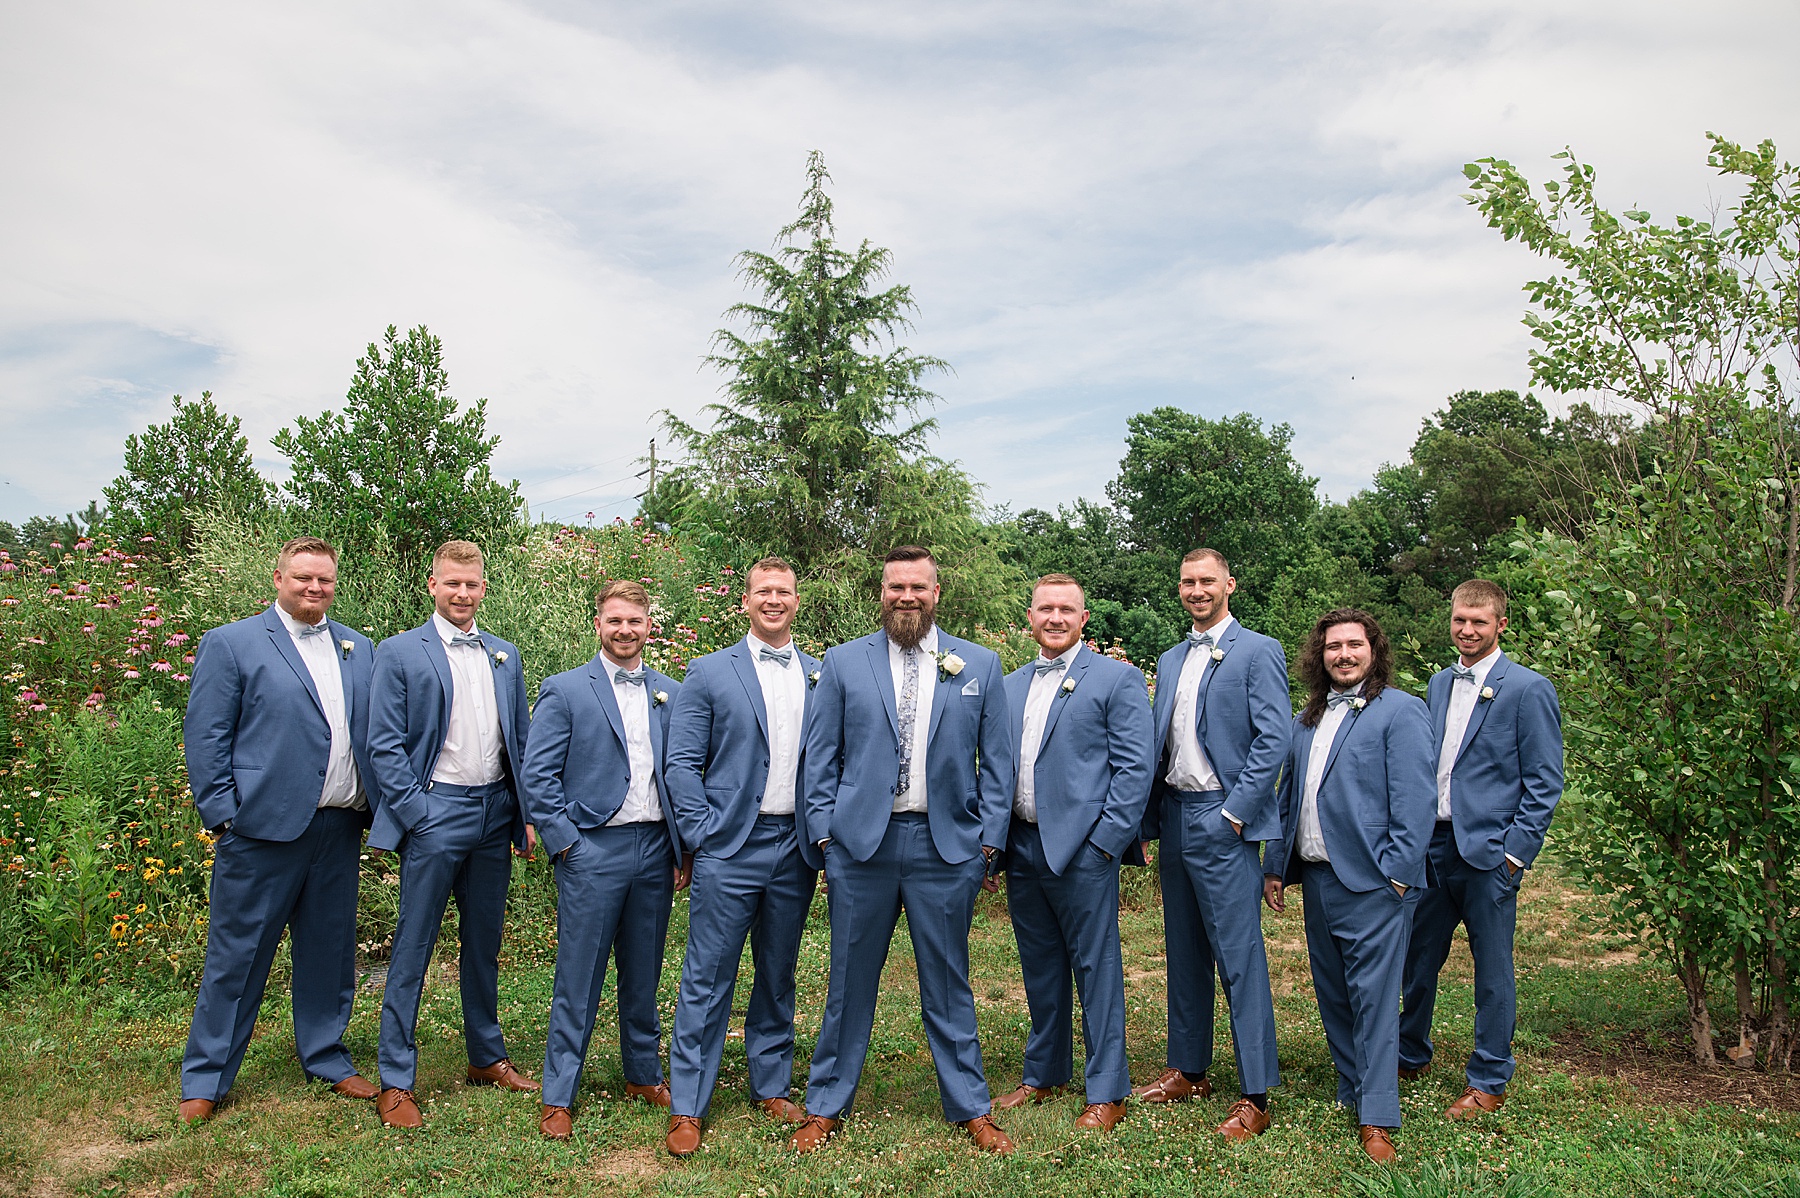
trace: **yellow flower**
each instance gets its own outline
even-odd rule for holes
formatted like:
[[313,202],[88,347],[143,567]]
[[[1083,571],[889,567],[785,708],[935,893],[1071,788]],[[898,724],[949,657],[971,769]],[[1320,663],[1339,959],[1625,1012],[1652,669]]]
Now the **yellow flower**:
[[111,926],[110,933],[111,938],[115,940],[119,940],[123,938],[127,929],[125,924],[121,923],[116,923]]
[[153,881],[160,876],[162,871],[154,868],[148,868],[143,871],[142,877],[144,881],[148,882]]
[[147,909],[147,904],[139,903],[136,908],[136,913],[143,914]]

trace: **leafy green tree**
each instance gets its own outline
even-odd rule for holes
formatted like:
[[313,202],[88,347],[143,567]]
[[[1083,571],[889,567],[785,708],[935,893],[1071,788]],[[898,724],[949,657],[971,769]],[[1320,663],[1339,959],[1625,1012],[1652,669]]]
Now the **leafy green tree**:
[[1791,1066],[1800,902],[1800,813],[1792,780],[1800,759],[1800,629],[1796,625],[1796,576],[1800,569],[1800,463],[1796,457],[1793,363],[1800,348],[1794,319],[1800,295],[1800,171],[1779,159],[1770,141],[1748,150],[1713,134],[1709,163],[1742,189],[1720,224],[1681,216],[1669,227],[1642,211],[1610,212],[1595,197],[1595,171],[1565,151],[1562,177],[1536,191],[1514,166],[1492,158],[1467,167],[1477,204],[1492,226],[1551,261],[1555,274],[1530,284],[1533,380],[1560,393],[1600,393],[1642,414],[1647,452],[1626,444],[1589,483],[1595,517],[1578,538],[1550,530],[1518,540],[1544,598],[1525,612],[1526,655],[1557,681],[1563,702],[1580,849],[1572,855],[1623,927],[1644,935],[1682,984],[1697,1060],[1715,1059],[1708,983],[1720,974],[1731,979],[1740,1030],[1732,1058],[1783,1070]]
[[799,217],[780,231],[776,253],[744,252],[736,258],[740,276],[756,297],[727,310],[745,331],[719,330],[707,362],[725,373],[724,400],[704,409],[710,423],[704,429],[663,411],[662,420],[684,456],[646,501],[643,512],[728,558],[780,553],[799,566],[815,609],[846,634],[858,634],[868,625],[879,555],[897,543],[931,546],[946,570],[942,618],[952,627],[1007,620],[1019,578],[1000,561],[981,527],[976,486],[959,467],[926,451],[937,422],[920,414],[935,398],[922,381],[946,364],[894,343],[909,327],[916,304],[907,286],[877,287],[893,263],[890,252],[863,242],[852,249],[837,241],[824,159],[816,150],[809,156]]
[[239,418],[219,410],[208,391],[196,402],[187,402],[179,395],[173,396],[174,417],[165,424],[152,424],[142,433],[126,437],[125,470],[105,490],[108,522],[115,534],[131,546],[151,537],[164,553],[188,553],[194,546],[196,513],[218,505],[254,518],[267,510],[273,496],[273,487],[256,471]]
[[271,441],[293,464],[287,489],[318,529],[330,528],[345,543],[366,551],[391,553],[405,572],[418,568],[438,543],[456,536],[486,543],[511,536],[519,520],[522,503],[517,480],[503,484],[491,476],[489,460],[500,438],[485,434],[486,399],[479,399],[464,412],[449,392],[441,342],[421,325],[402,338],[389,325],[382,346],[371,343],[357,363],[342,414],[328,410],[315,418],[297,417],[294,428],[281,430]]

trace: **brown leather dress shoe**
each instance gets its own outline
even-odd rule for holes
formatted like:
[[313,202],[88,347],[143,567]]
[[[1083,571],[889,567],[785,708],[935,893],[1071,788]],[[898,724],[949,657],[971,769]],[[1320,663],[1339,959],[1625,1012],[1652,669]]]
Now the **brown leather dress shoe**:
[[1003,1155],[1012,1153],[1016,1146],[994,1122],[990,1113],[975,1117],[960,1124],[970,1135],[976,1147],[980,1150]]
[[661,1081],[652,1085],[641,1085],[628,1082],[625,1087],[626,1098],[637,1098],[650,1105],[667,1109],[673,1104],[667,1081]]
[[1196,1097],[1202,1099],[1209,1098],[1214,1091],[1209,1079],[1203,1077],[1199,1083],[1190,1082],[1179,1069],[1167,1068],[1153,1083],[1132,1090],[1133,1096],[1150,1103],[1168,1103],[1185,1101]]
[[795,1124],[803,1123],[806,1118],[805,1111],[786,1096],[775,1096],[758,1101],[757,1105],[767,1116],[780,1122]]
[[1363,1124],[1359,1129],[1359,1139],[1362,1149],[1373,1162],[1381,1164],[1390,1164],[1397,1158],[1397,1152],[1387,1128]]
[[1217,1127],[1218,1133],[1231,1140],[1246,1141],[1267,1131],[1272,1124],[1272,1118],[1268,1112],[1259,1108],[1247,1098],[1241,1098],[1229,1108],[1227,1119]]
[[677,1158],[686,1157],[698,1151],[702,1137],[702,1127],[700,1119],[690,1116],[675,1115],[670,1117],[665,1143],[668,1153]]
[[196,1098],[181,1100],[178,1109],[178,1118],[184,1125],[195,1125],[209,1120],[215,1111],[215,1101]]
[[1429,1073],[1431,1067],[1429,1062],[1414,1068],[1403,1066],[1398,1068],[1398,1077],[1400,1081],[1413,1081],[1421,1079]]
[[994,1110],[1008,1110],[1023,1107],[1028,1103],[1041,1104],[1062,1095],[1067,1089],[1066,1085],[1039,1088],[1022,1082],[1017,1088],[991,1103]]
[[1491,1094],[1469,1086],[1461,1096],[1446,1109],[1445,1117],[1452,1120],[1473,1119],[1481,1115],[1498,1111],[1505,1102],[1505,1094]]
[[381,1090],[359,1074],[353,1074],[331,1086],[332,1092],[349,1098],[361,1100],[375,1100]]
[[542,1136],[551,1140],[566,1141],[572,1137],[572,1117],[570,1108],[561,1106],[542,1105],[539,1128]]
[[504,1058],[485,1067],[468,1066],[466,1077],[467,1083],[473,1085],[492,1085],[504,1090],[515,1092],[537,1092],[541,1088],[539,1084],[516,1069],[508,1059]]
[[1125,1116],[1127,1108],[1124,1100],[1108,1103],[1088,1103],[1074,1122],[1077,1128],[1111,1131]]
[[807,1154],[820,1148],[837,1130],[841,1124],[840,1119],[818,1115],[809,1115],[789,1140],[790,1149],[799,1154]]
[[411,1090],[388,1088],[381,1091],[376,1102],[378,1114],[383,1125],[397,1128],[414,1129],[423,1128],[422,1114]]

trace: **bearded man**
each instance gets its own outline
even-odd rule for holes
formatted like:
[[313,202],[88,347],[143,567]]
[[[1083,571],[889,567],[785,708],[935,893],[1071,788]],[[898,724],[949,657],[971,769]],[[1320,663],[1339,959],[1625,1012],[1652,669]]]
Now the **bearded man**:
[[882,971],[900,912],[905,909],[918,971],[923,1022],[936,1067],[945,1118],[966,1129],[981,1150],[1009,1153],[1014,1145],[994,1123],[981,1057],[969,970],[968,938],[976,899],[996,853],[1007,843],[1015,767],[1002,668],[994,652],[940,632],[933,623],[940,592],[936,562],[927,549],[907,546],[886,555],[882,584],[882,631],[827,651],[808,719],[802,773],[806,828],[823,854],[829,886],[831,960],[827,1003],[811,1064],[806,1120],[789,1142],[796,1152],[812,1152],[838,1129],[854,1097],[868,1050]]

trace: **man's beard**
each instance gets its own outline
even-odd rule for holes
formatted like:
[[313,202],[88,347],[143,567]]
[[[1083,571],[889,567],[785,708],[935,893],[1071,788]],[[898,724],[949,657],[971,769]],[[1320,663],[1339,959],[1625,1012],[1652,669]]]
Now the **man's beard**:
[[923,606],[918,608],[900,609],[884,605],[882,615],[882,627],[888,638],[904,650],[914,649],[923,641],[933,627],[934,606]]

